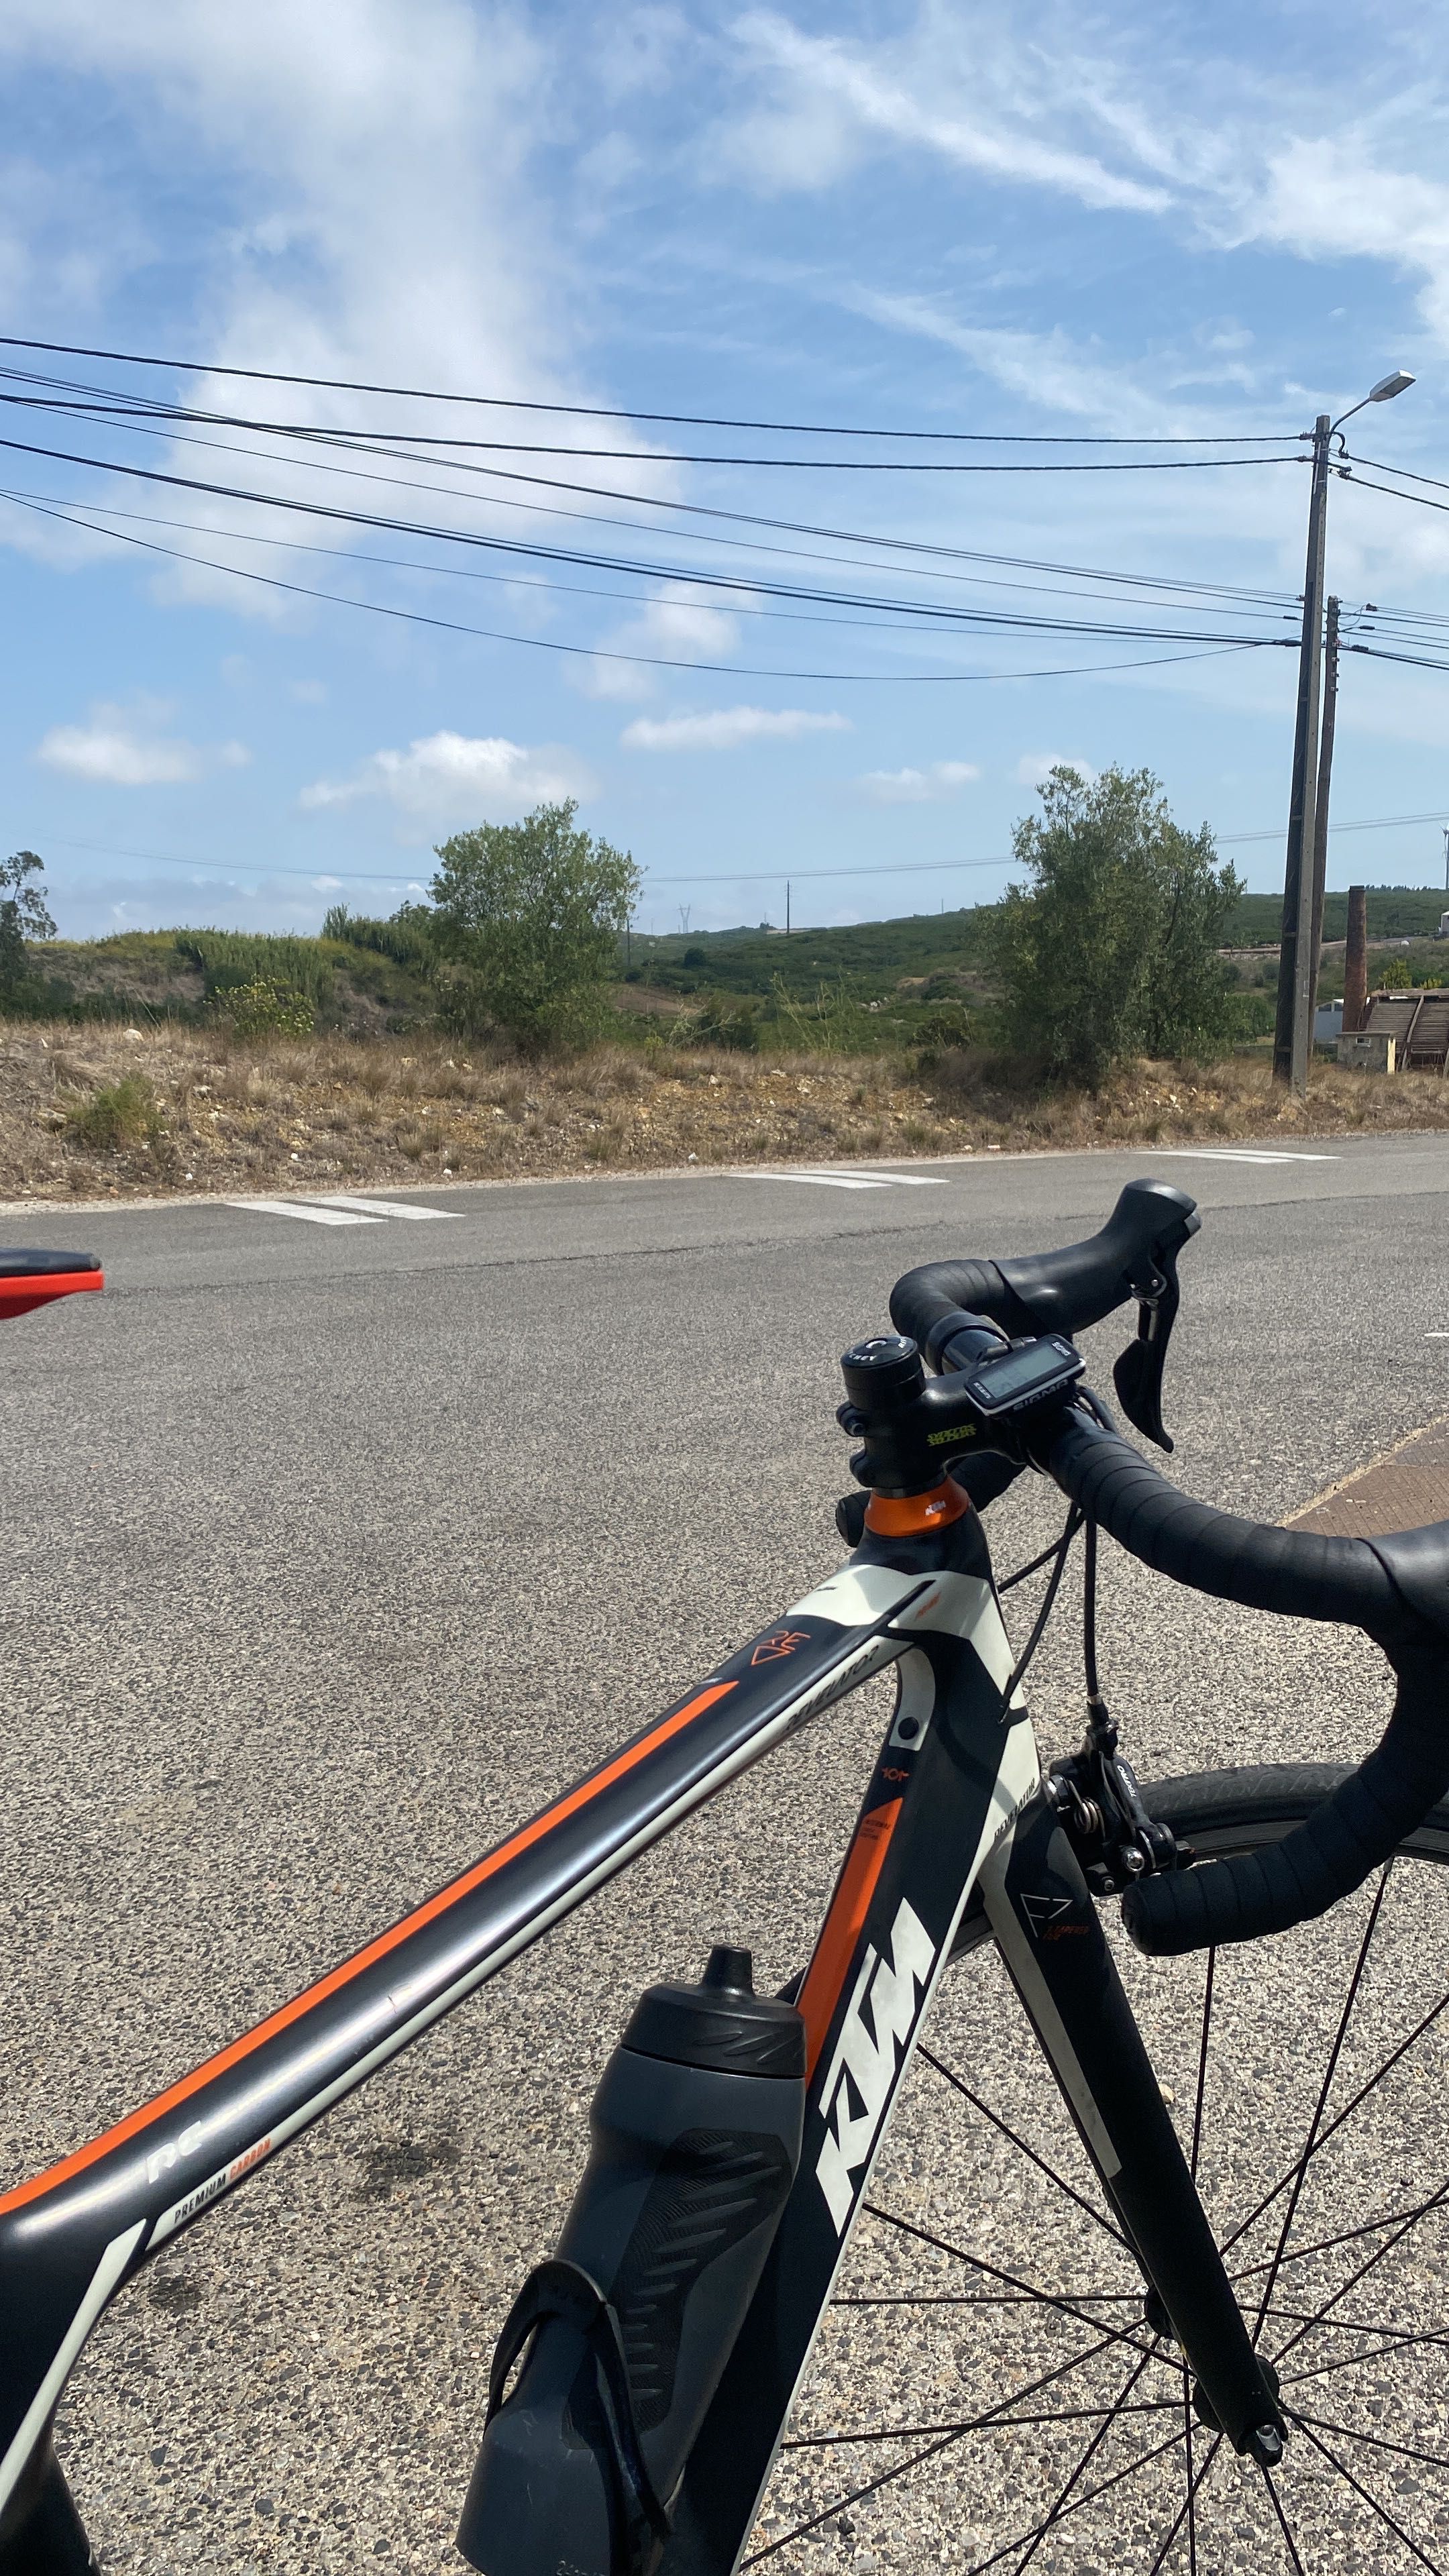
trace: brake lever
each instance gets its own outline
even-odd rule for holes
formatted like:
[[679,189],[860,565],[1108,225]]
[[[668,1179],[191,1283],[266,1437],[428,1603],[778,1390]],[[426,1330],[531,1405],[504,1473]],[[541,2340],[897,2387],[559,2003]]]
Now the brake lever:
[[1116,1361],[1112,1377],[1123,1411],[1137,1430],[1169,1455],[1175,1446],[1162,1421],[1161,1398],[1167,1347],[1180,1302],[1175,1248],[1162,1250],[1144,1280],[1130,1283],[1138,1300],[1137,1336]]

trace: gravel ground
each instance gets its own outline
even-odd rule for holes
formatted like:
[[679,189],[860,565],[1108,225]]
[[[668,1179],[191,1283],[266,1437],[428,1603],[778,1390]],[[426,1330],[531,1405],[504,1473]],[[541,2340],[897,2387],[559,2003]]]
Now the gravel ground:
[[[479,1197],[478,1254],[442,1225],[335,1238],[283,1223],[264,1258],[255,1217],[157,1212],[93,1224],[114,1288],[32,1321],[3,1350],[9,1532],[0,1592],[13,1718],[6,1740],[6,2165],[18,2176],[79,2142],[425,1894],[813,1582],[835,1559],[834,1354],[882,1317],[891,1278],[944,1242],[945,1205],[781,1204],[741,1190],[697,1225],[682,1182],[672,1228],[614,1183],[590,1192]],[[641,1984],[698,1968],[710,1939],[745,1940],[772,1982],[798,1965],[824,1902],[884,1706],[877,1685],[737,1786],[157,2262],[100,2327],[63,2408],[58,2441],[106,2568],[447,2570],[498,2322],[526,2268],[551,2242],[580,2164],[591,2085]],[[1448,1406],[1442,1180],[1381,1150],[1291,1190],[1255,1174],[1184,1257],[1185,1306],[1171,1376],[1172,1473],[1204,1497],[1276,1519]],[[1383,1676],[1358,1642],[1176,1596],[1108,1551],[1104,1635],[1106,1682],[1140,1771],[1364,1751],[1385,1715]],[[1091,2435],[1084,2426],[970,2440],[769,2562],[785,2569],[967,2567],[1039,2510]],[[1340,1970],[1355,1926],[1345,1917],[1234,1968],[1206,2187],[1220,2218],[1283,2162],[1326,2034],[1317,1937]],[[1058,2194],[939,2108],[939,2080],[922,2071],[893,2141],[879,2196],[1039,2278],[1120,2291],[1119,2258],[1062,2226]],[[807,2424],[838,2403],[874,2424],[962,2411],[1067,2354],[1066,2328],[941,2312],[901,2332],[866,2323],[878,2376],[827,2347]],[[1066,2170],[1076,2151],[1023,2059],[1019,2023],[982,1962],[952,1980],[937,2041]],[[1025,1250],[1078,1235],[1126,1174],[1071,1159],[976,1176],[962,1251]],[[1444,2062],[1431,2043],[1364,2131],[1368,2196],[1440,2181]],[[1395,1889],[1344,2084],[1432,1987],[1446,1927]],[[1291,2464],[1305,2570],[1395,2569],[1415,2562],[1366,2508],[1348,2520],[1305,2443]],[[1037,2550],[1041,2571],[1147,2570],[1154,2499],[1129,2479]],[[1375,2403],[1409,2409],[1419,2447],[1445,2452],[1440,2383],[1416,2353],[1394,2371],[1345,2370],[1322,2418],[1368,2426]],[[1202,1969],[1128,1969],[1180,2112]],[[1220,2468],[1228,2536],[1202,2569],[1291,2567],[1258,2488]],[[1442,2557],[1444,2478],[1390,2455],[1367,2480]],[[1438,2315],[1440,2239],[1383,2267],[1385,2316]],[[1033,1676],[1045,1746],[1077,1727],[1073,1641],[1063,1631]],[[856,2284],[956,2282],[959,2266],[919,2263],[877,2227],[854,2252]],[[999,1506],[989,1526],[1003,1567],[1044,1543],[1058,1506],[1034,1488]],[[1348,2191],[1326,2157],[1302,2216],[1312,2234]],[[1113,2465],[1159,2438],[1148,2413],[1114,2436]],[[1118,2359],[1089,2366],[1084,2406],[1125,2376]],[[1137,2391],[1145,2405],[1181,2388],[1155,2361]]]

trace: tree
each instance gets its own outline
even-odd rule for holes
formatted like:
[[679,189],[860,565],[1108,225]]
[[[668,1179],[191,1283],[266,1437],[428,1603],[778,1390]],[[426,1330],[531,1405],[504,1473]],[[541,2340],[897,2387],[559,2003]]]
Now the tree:
[[438,845],[431,923],[438,950],[453,970],[445,1010],[470,1030],[492,1023],[528,1052],[585,1038],[600,1020],[607,985],[618,972],[618,938],[638,898],[641,878],[632,858],[575,826],[576,802],[541,804],[516,825],[485,824]]
[[25,980],[29,967],[25,943],[27,937],[40,940],[56,937],[56,927],[39,889],[26,883],[31,873],[43,873],[43,860],[31,850],[22,850],[0,863],[0,990],[13,990]]
[[1114,1063],[1133,1053],[1190,1054],[1223,1044],[1230,1030],[1229,973],[1217,953],[1242,887],[1230,863],[1218,863],[1210,829],[1187,833],[1173,822],[1160,783],[1150,772],[1109,768],[1093,785],[1070,767],[1057,766],[1041,788],[1043,813],[1021,820],[1013,833],[1013,853],[1034,882],[1008,889],[990,930],[991,955],[1002,986],[1001,1022],[1008,1044],[1043,1061],[1047,1070],[1095,1086]]

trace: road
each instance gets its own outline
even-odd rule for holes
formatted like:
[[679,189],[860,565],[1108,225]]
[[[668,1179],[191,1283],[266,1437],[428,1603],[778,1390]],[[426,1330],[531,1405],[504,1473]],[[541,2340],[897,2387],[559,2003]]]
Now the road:
[[[831,1567],[846,1447],[834,1424],[839,1350],[884,1322],[890,1282],[922,1258],[1038,1250],[1096,1229],[1126,1178],[1155,1171],[1201,1201],[1167,1387],[1175,1476],[1205,1498],[1275,1519],[1449,1405],[1449,1139],[1372,1139],[1275,1159],[1159,1151],[871,1167],[877,1187],[721,1172],[389,1195],[442,1214],[335,1224],[228,1203],[4,1213],[0,1233],[100,1253],[108,1290],[24,1320],[0,1349],[7,1529],[0,1593],[7,1670],[5,2168],[16,2178],[63,2153],[220,2044],[455,1872]],[[697,1969],[711,1938],[745,1941],[772,1982],[800,1963],[856,1804],[881,1702],[831,1716],[691,1824],[165,2256],[99,2329],[63,2413],[58,2440],[107,2567],[442,2569],[477,2437],[495,2326],[528,2263],[547,2249],[579,2164],[591,2084],[640,1985]],[[1383,1717],[1382,1687],[1360,1643],[1175,1599],[1117,1559],[1105,1603],[1108,1684],[1139,1770],[1363,1750]],[[1016,1562],[1056,1526],[1053,1496],[1011,1495],[991,1522],[1000,1564]],[[1034,1699],[1053,1749],[1077,1722],[1071,1638],[1043,1655]],[[1104,1382],[1121,1324],[1088,1337]]]

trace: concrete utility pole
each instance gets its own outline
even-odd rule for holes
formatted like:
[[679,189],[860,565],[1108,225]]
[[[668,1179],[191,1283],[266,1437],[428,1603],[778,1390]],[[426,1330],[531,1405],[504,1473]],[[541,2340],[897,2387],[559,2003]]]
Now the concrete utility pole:
[[1305,1092],[1311,1036],[1310,950],[1312,945],[1314,824],[1327,496],[1331,417],[1321,413],[1315,422],[1295,734],[1286,858],[1272,1078]]
[[1310,1045],[1320,972],[1328,839],[1328,825],[1338,677],[1340,601],[1331,595],[1326,602],[1325,642],[1320,741],[1314,812],[1312,917],[1310,956],[1309,1013]]
[[1416,381],[1407,371],[1395,370],[1335,421],[1321,413],[1312,434],[1312,471],[1295,736],[1285,874],[1273,1067],[1274,1081],[1287,1082],[1300,1094],[1306,1091],[1317,975],[1317,936],[1315,918],[1317,769],[1327,491],[1332,439],[1347,419],[1369,404],[1393,400]]
[[1343,1029],[1345,1035],[1353,1034],[1362,1027],[1367,1011],[1367,954],[1366,887],[1351,885],[1348,894],[1345,964]]

